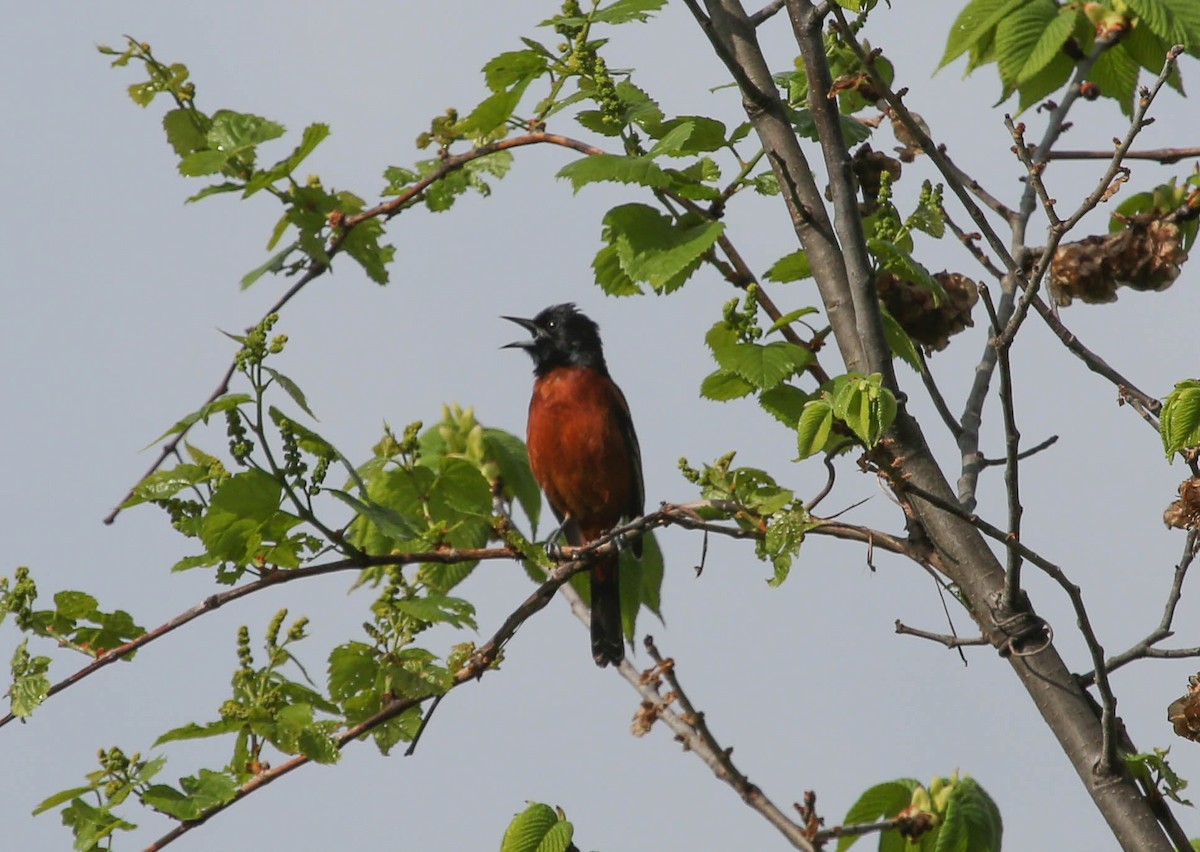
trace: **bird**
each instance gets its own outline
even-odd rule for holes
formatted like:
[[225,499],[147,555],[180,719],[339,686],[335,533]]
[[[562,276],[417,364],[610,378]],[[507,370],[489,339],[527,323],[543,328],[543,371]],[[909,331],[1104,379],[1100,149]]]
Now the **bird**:
[[[598,325],[569,302],[548,307],[531,319],[503,316],[528,331],[532,337],[501,347],[523,349],[532,357],[535,377],[528,415],[527,446],[531,470],[560,525],[551,542],[561,533],[571,546],[581,546],[597,539],[623,521],[643,515],[644,491],[640,450],[627,400],[607,369]],[[624,656],[618,552],[613,553],[594,562],[590,569],[592,653],[597,666],[618,665]],[[642,543],[638,537],[629,545],[635,556],[641,557]]]

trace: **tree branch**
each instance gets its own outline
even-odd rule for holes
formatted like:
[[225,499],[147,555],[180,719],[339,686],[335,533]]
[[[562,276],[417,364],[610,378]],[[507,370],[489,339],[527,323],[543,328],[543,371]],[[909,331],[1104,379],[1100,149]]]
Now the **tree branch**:
[[[1167,165],[1176,163],[1182,160],[1200,156],[1200,148],[1161,148],[1138,151],[1127,151],[1124,155],[1124,159],[1146,160],[1155,161],[1161,164]],[[1110,160],[1113,155],[1111,151],[1058,150],[1049,152],[1046,160]]]

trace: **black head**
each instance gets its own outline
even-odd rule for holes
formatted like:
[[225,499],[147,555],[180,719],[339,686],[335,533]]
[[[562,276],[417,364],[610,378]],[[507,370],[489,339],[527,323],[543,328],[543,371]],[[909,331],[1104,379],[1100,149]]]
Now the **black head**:
[[542,375],[556,367],[567,366],[586,366],[607,373],[598,327],[596,323],[576,309],[572,302],[547,307],[532,319],[505,316],[504,318],[525,328],[532,336],[530,340],[513,342],[501,348],[518,348],[526,350],[534,360],[535,374]]

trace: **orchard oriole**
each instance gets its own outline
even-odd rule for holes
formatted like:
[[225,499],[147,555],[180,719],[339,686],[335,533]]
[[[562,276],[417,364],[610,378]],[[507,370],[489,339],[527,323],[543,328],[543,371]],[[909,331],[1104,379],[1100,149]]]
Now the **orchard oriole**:
[[[533,359],[535,379],[528,417],[527,444],[531,471],[544,492],[568,543],[577,547],[593,541],[625,519],[643,514],[644,496],[640,451],[626,399],[607,371],[597,324],[569,303],[548,307],[532,319],[504,317],[528,330],[533,337],[503,347],[525,349]],[[615,553],[594,563],[591,568],[591,638],[594,661],[601,667],[618,663],[625,657],[619,585],[619,555]],[[634,555],[641,557],[641,539],[635,539],[631,545]]]

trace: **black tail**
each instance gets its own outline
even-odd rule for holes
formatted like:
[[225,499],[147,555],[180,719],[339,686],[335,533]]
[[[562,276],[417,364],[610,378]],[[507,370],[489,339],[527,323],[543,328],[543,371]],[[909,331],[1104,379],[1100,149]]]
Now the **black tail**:
[[619,555],[614,554],[593,566],[591,570],[591,635],[593,655],[596,664],[601,667],[619,664],[624,657],[624,646],[619,587]]

